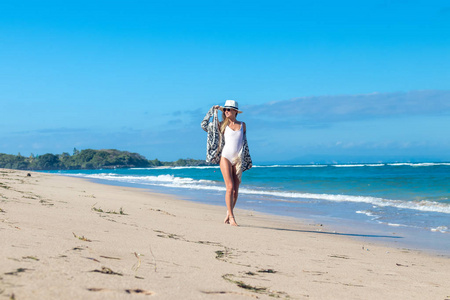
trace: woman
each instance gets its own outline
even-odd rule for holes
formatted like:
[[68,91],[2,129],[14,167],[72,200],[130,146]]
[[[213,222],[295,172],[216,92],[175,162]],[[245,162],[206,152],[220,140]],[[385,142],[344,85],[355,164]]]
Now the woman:
[[[227,208],[227,215],[224,221],[225,224],[229,224],[233,226],[238,226],[233,211],[237,201],[239,187],[241,180],[242,173],[252,167],[252,163],[248,148],[246,136],[246,126],[244,122],[237,121],[236,116],[240,113],[237,102],[233,100],[226,100],[225,105],[222,107],[216,105],[210,109],[203,120],[201,125],[204,130],[208,132],[207,147],[207,162],[216,163],[220,163],[220,169],[222,173],[226,188],[225,200]],[[217,110],[222,110],[222,122],[218,122]],[[209,121],[212,116],[212,122]]]

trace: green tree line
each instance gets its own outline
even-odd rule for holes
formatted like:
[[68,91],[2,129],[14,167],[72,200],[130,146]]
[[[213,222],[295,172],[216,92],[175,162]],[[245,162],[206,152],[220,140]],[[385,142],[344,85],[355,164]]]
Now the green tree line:
[[156,159],[152,160],[148,160],[143,156],[137,153],[133,153],[126,151],[120,151],[115,149],[99,150],[87,149],[79,151],[75,148],[72,155],[66,152],[59,154],[52,154],[48,153],[43,155],[35,156],[32,154],[28,157],[23,156],[19,153],[18,155],[12,155],[0,153],[0,168],[27,170],[60,170],[83,169],[127,168],[140,168],[166,166],[197,166],[208,165],[204,160],[184,159],[180,159],[174,162],[163,162]]

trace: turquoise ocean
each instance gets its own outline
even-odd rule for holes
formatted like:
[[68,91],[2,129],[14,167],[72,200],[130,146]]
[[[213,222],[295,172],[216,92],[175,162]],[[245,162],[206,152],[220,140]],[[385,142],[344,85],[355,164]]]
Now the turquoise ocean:
[[[363,239],[376,240],[416,249],[436,251],[445,255],[450,255],[450,163],[380,163],[374,164],[295,165],[257,165],[244,173],[237,206],[239,208],[308,220],[312,222],[328,225],[336,230],[336,234],[352,235]],[[126,169],[84,170],[57,171],[53,173],[90,179],[96,182],[116,185],[137,187],[175,195],[187,200],[223,206],[225,211],[224,197],[225,189],[219,166],[201,167],[137,168]],[[246,218],[238,215],[237,220]]]

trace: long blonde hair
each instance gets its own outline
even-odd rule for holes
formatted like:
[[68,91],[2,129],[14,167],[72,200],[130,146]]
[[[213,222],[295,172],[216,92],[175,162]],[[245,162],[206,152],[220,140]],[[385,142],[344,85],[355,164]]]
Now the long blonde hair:
[[[220,131],[223,135],[226,128],[230,122],[229,118],[227,118],[224,111],[222,113],[222,122],[220,124]],[[237,113],[236,116],[237,118]]]

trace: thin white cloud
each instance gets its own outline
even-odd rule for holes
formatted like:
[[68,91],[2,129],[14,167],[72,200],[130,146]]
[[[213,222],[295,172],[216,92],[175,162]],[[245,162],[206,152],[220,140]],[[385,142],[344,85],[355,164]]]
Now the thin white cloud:
[[430,90],[428,91],[419,91],[388,93],[377,93],[358,95],[324,96],[295,98],[290,100],[272,102],[260,105],[247,106],[245,109],[249,117],[257,119],[259,118],[270,119],[276,118],[282,122],[293,119],[300,123],[305,120],[308,123],[331,122],[389,117],[418,115],[446,114],[450,113],[450,91],[442,91]]

